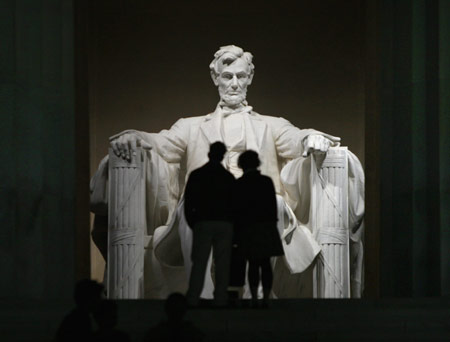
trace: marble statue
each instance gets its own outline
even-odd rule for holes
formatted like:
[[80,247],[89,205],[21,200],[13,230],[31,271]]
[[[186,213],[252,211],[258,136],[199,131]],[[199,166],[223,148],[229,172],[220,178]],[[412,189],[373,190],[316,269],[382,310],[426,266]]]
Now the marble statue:
[[[300,297],[361,297],[363,278],[362,240],[364,205],[364,175],[362,167],[356,156],[345,148],[339,147],[341,139],[312,129],[299,129],[283,118],[258,114],[247,102],[246,95],[254,74],[253,56],[239,47],[232,45],[222,47],[216,52],[210,65],[211,77],[219,92],[220,100],[214,112],[206,115],[179,119],[170,129],[155,133],[127,130],[110,138],[111,152],[102,161],[91,182],[91,208],[98,216],[109,215],[109,232],[107,240],[94,239],[102,251],[108,249],[108,295],[113,298],[164,298],[173,291],[185,292],[188,284],[192,235],[183,214],[183,191],[187,177],[190,172],[206,163],[209,145],[216,141],[223,141],[228,148],[223,164],[236,177],[240,177],[242,171],[237,165],[238,154],[248,149],[258,152],[261,160],[261,173],[271,177],[276,188],[278,205],[278,226],[286,256],[273,260],[274,274],[273,298]],[[214,263],[210,260],[202,297],[212,299]]]

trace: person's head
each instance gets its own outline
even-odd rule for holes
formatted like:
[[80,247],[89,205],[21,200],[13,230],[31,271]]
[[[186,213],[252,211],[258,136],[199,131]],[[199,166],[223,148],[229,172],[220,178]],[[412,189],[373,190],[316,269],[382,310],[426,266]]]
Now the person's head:
[[214,142],[214,143],[210,145],[210,150],[208,154],[209,160],[215,162],[221,162],[226,152],[226,147],[223,143],[218,141],[219,142]]
[[99,283],[93,280],[88,279],[84,279],[76,283],[74,294],[74,299],[77,307],[81,308],[87,311],[92,311],[96,306],[102,298],[103,286]]
[[180,293],[174,293],[170,294],[165,303],[165,311],[169,320],[172,321],[181,321],[185,314],[187,309],[187,302],[185,296]]
[[256,169],[260,166],[260,161],[258,155],[255,151],[251,150],[247,150],[240,155],[238,159],[238,165],[244,172],[244,173],[249,170]]
[[220,48],[214,55],[214,59],[210,65],[211,76],[215,85],[217,86],[221,100],[226,106],[233,108],[243,103],[246,99],[247,87],[251,84],[254,73],[254,66],[252,62],[253,57],[251,53],[247,52],[244,52],[242,48],[233,45],[229,45]]

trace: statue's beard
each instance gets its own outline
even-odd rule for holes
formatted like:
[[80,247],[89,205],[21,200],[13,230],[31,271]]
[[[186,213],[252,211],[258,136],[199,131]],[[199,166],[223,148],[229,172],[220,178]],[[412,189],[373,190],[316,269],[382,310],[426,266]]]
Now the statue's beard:
[[220,94],[221,99],[224,104],[229,107],[235,107],[239,105],[246,100],[246,91],[244,90],[238,94],[234,95],[230,95],[225,93],[224,94]]

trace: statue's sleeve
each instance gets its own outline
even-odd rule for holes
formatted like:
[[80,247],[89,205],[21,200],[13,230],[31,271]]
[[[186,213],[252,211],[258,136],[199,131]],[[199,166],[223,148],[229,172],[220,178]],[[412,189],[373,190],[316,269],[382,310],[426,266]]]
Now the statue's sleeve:
[[[126,130],[119,133],[110,138],[111,140],[127,133],[134,133],[146,142],[152,146],[152,153],[149,152],[149,162],[155,164],[159,164],[163,162],[178,164],[183,157],[186,149],[189,133],[189,125],[185,119],[180,119],[168,130],[163,130],[158,133],[147,133],[142,131],[132,130]],[[108,179],[108,155],[102,159],[96,172],[92,178],[90,184],[90,197],[91,211],[99,215],[107,215],[107,203],[108,195],[107,191]],[[176,171],[179,167],[169,167],[166,171],[170,173],[169,169]],[[164,179],[174,178],[174,175],[167,175]],[[155,156],[155,151],[158,156]]]
[[180,119],[168,130],[163,130],[158,133],[136,132],[140,137],[154,148],[157,153],[168,163],[180,163],[180,162],[184,156],[188,143],[190,127],[189,119]]
[[279,117],[272,126],[273,128],[274,139],[276,146],[278,155],[283,158],[288,159],[294,159],[301,156],[303,152],[303,140],[310,134],[317,131],[309,129],[300,129],[294,126],[288,121]]
[[[168,130],[164,130],[158,133],[150,133],[134,130],[126,130],[110,138],[110,140],[127,133],[133,133],[152,146],[152,149],[144,152],[146,157],[143,166],[145,181],[147,228],[147,234],[152,235],[155,228],[166,223],[170,218],[174,211],[180,195],[180,187],[179,180],[180,168],[179,164],[183,157],[186,149],[189,132],[189,125],[185,119],[180,119]],[[109,158],[107,155],[101,162],[90,183],[90,210],[96,214],[92,235],[96,243],[101,250],[106,250],[108,203],[109,196],[108,191],[108,178]]]
[[300,157],[304,151],[303,142],[306,137],[313,134],[321,135],[332,140],[337,138],[328,134],[312,129],[300,129],[294,126],[288,121],[282,118],[277,118],[272,123],[272,131],[277,150],[279,156],[285,159],[294,159]]

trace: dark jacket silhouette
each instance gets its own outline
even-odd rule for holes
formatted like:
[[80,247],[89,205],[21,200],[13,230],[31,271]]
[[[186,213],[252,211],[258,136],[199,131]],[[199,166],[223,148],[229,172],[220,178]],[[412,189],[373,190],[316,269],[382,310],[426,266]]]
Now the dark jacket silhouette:
[[273,183],[269,177],[262,175],[257,169],[245,172],[243,176],[236,181],[235,185],[233,202],[235,214],[235,228],[236,242],[243,250],[243,252],[247,258],[261,258],[282,255],[284,254],[277,227],[277,210],[276,195]]
[[93,334],[93,342],[129,342],[130,338],[127,333],[121,331],[116,328],[117,324],[117,306],[115,302],[108,300],[102,300],[97,307],[93,312],[93,317],[98,326],[98,330]]
[[65,316],[58,329],[56,335],[56,341],[60,342],[75,341],[92,341],[93,337],[93,331],[91,313],[97,309],[102,298],[103,286],[93,280],[85,279],[78,282],[75,287],[74,296],[76,307],[69,314]]
[[185,214],[188,224],[192,229],[198,221],[207,221],[211,220],[218,221],[224,221],[233,222],[232,205],[232,192],[235,180],[232,174],[225,169],[219,161],[211,160],[203,166],[195,170],[190,174],[185,191]]
[[167,316],[167,320],[162,321],[148,331],[144,339],[144,342],[200,342],[204,340],[204,334],[192,323],[183,319],[187,310],[187,302],[185,296],[179,293],[171,293],[165,303],[165,309]]

